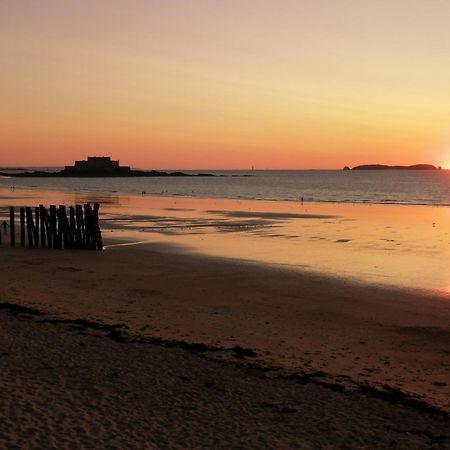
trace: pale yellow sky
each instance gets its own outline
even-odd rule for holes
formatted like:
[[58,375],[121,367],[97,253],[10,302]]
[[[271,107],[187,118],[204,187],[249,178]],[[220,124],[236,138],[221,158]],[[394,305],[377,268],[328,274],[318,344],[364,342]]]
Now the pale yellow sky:
[[109,154],[133,166],[161,168],[330,168],[374,162],[407,164],[427,162],[450,167],[450,1],[363,1],[234,1],[164,0],[18,1],[0,3],[0,53],[2,64],[0,75],[0,165],[14,164],[59,165],[93,154]]

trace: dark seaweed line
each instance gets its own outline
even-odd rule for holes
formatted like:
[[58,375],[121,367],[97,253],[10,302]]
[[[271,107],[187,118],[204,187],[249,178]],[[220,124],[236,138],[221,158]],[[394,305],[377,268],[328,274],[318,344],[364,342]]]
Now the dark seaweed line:
[[[428,403],[421,399],[385,384],[379,388],[366,384],[359,383],[346,376],[333,376],[321,371],[306,373],[286,374],[281,367],[250,363],[245,367],[253,373],[275,374],[273,378],[293,381],[300,384],[306,384],[311,383],[337,392],[352,393],[355,389],[349,389],[333,380],[342,378],[355,387],[357,392],[368,397],[379,399],[394,404],[400,404],[422,412],[440,416],[446,418],[450,418],[449,413]],[[59,325],[67,325],[76,327],[82,330],[93,330],[106,332],[103,336],[120,343],[128,343],[147,344],[170,348],[177,348],[198,354],[216,353],[220,352],[229,353],[234,357],[240,359],[257,356],[256,352],[249,348],[244,348],[238,345],[230,348],[209,345],[202,343],[191,343],[179,340],[169,340],[156,337],[141,337],[121,331],[129,328],[124,324],[105,324],[100,322],[83,319],[65,319],[43,318],[35,320],[38,322]],[[1,302],[0,310],[5,310],[14,315],[25,318],[43,317],[48,314],[40,310],[9,302]],[[450,435],[435,437],[440,440],[450,441]],[[214,359],[215,362],[225,362]]]
[[[179,348],[196,353],[217,352],[231,352],[235,358],[255,357],[256,353],[251,349],[242,347],[237,345],[231,348],[207,345],[203,343],[189,343],[184,341],[174,340],[168,340],[156,337],[147,338],[139,337],[129,334],[125,334],[120,331],[129,327],[124,324],[105,324],[100,322],[77,318],[78,319],[65,319],[43,318],[38,320],[39,323],[70,325],[78,328],[84,330],[88,329],[106,332],[105,336],[118,342],[125,343],[134,343],[149,344],[172,348]],[[31,318],[35,316],[42,317],[46,315],[43,311],[8,302],[4,302],[0,304],[0,310],[6,310],[15,315],[18,316]]]

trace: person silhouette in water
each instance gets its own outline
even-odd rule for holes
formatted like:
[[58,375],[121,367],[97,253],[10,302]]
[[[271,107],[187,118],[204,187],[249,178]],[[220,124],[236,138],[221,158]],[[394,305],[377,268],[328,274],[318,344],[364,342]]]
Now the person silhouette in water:
[[1,226],[3,230],[3,234],[5,234],[6,236],[7,232],[7,228],[9,227],[9,224],[5,221],[3,221],[1,225]]

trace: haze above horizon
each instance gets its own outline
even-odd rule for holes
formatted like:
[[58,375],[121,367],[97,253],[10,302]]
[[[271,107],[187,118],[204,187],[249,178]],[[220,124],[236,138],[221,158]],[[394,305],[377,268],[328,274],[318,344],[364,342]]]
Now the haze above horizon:
[[203,0],[176,1],[98,0],[73,2],[50,0],[31,2],[20,0],[0,4],[0,53],[3,63],[0,78],[0,166],[63,166],[92,153],[109,154],[128,166],[167,169],[247,169],[251,168],[286,169],[331,169],[374,163],[411,165],[423,162],[450,169],[450,27],[450,3],[445,1],[419,1],[319,0],[312,2],[254,0],[218,2]]

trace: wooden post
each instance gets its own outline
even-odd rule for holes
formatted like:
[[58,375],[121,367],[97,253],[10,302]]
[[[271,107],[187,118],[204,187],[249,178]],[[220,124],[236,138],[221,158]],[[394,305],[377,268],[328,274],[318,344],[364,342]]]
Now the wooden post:
[[39,247],[37,230],[36,228],[35,223],[33,216],[33,208],[30,207],[29,209],[30,225],[32,236],[33,246],[35,247]]
[[[101,231],[99,224],[99,212],[100,204],[96,203],[92,208],[91,204],[79,205],[70,208],[68,218],[66,206],[62,205],[57,209],[55,205],[51,205],[49,213],[43,205],[36,207],[20,207],[20,243],[23,248],[27,242],[30,248],[36,247],[62,249],[73,248],[103,250]],[[11,205],[9,209],[10,215],[10,234],[11,246],[15,246],[15,209]],[[2,242],[2,235],[0,231],[0,246]]]
[[94,210],[93,231],[95,246],[94,248],[98,250],[103,250],[103,248],[101,232],[99,224],[99,210],[100,206],[97,202],[94,205]]
[[11,246],[15,246],[15,218],[14,207],[11,206],[9,209],[10,209],[10,242]]
[[60,205],[59,208],[59,230],[61,230],[63,244],[65,249],[70,247],[69,232],[70,227],[69,224],[66,213],[66,208],[64,205]]
[[75,209],[76,233],[75,236],[76,244],[76,248],[84,248],[84,242],[82,232],[81,218],[82,214],[81,206],[76,204]]
[[49,215],[46,208],[43,208],[44,218],[46,233],[47,236],[48,248],[52,248],[54,245],[51,227],[50,224],[50,220]]
[[62,248],[63,228],[63,221],[62,217],[61,204],[57,212],[57,236],[58,248]]
[[26,208],[22,207],[20,209],[20,242],[22,247],[26,246],[25,245],[25,209]]
[[54,205],[50,205],[50,218],[49,223],[50,221],[50,227],[52,238],[52,247],[55,249],[59,249],[58,243],[57,224],[57,220],[56,215],[57,217],[56,210],[56,206]]
[[35,207],[35,234],[34,239],[35,237],[35,243],[36,247],[39,247],[39,241],[40,223],[40,211],[39,207]]
[[26,207],[25,212],[26,210],[26,223],[27,227],[28,243],[29,248],[33,248],[33,240],[32,215],[31,209],[30,207]]
[[67,214],[67,210],[65,206],[63,211],[64,213],[64,242],[65,248],[71,248],[70,233],[70,225],[69,220]]
[[75,211],[74,207],[71,206],[69,209],[70,219],[70,228],[69,237],[71,248],[74,248],[75,246],[76,222],[75,224]]
[[40,204],[39,208],[40,214],[39,213],[40,219],[40,235],[41,247],[44,248],[46,247],[46,240],[45,236],[46,232],[45,223],[45,213],[44,206]]
[[86,204],[84,205],[85,213],[85,246],[87,249],[91,249],[93,244],[92,233],[92,209],[90,204]]
[[85,218],[85,214],[83,210],[83,206],[81,204],[80,207],[80,216],[81,234],[81,240],[83,244],[83,248],[86,248],[85,241],[86,243],[86,235]]

